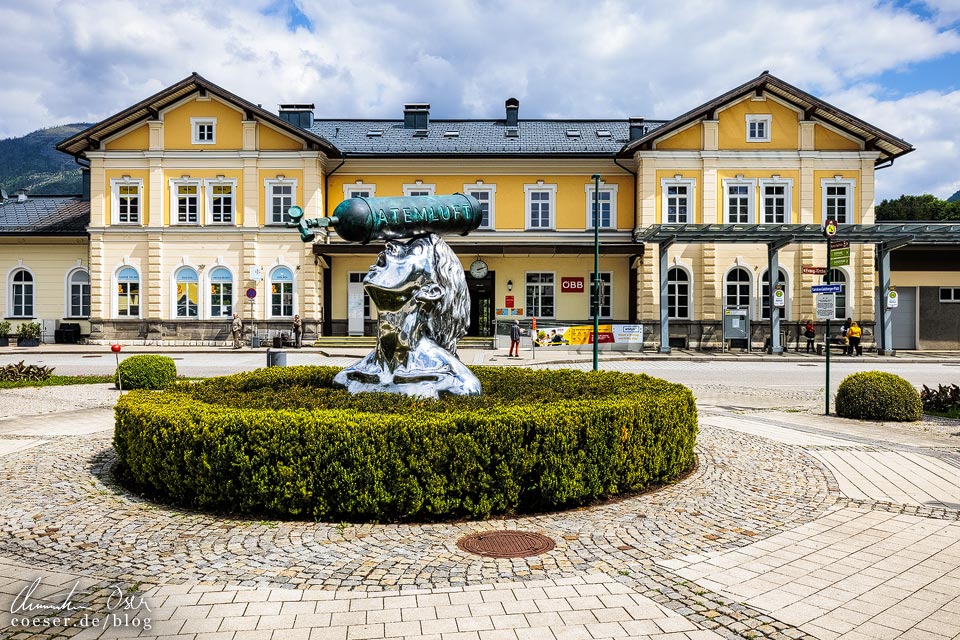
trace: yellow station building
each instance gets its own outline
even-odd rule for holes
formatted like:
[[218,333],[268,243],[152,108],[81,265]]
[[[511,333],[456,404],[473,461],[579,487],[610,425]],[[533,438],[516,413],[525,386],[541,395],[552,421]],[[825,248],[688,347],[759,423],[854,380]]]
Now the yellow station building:
[[[465,237],[447,237],[467,271],[472,305],[471,336],[491,336],[498,320],[537,318],[542,327],[590,322],[594,255],[593,207],[599,173],[600,313],[603,323],[643,324],[647,346],[719,347],[726,310],[739,307],[752,322],[751,340],[759,343],[770,336],[770,234],[832,218],[851,228],[874,223],[874,173],[913,148],[908,144],[766,73],[671,121],[522,119],[518,100],[507,99],[501,119],[432,119],[429,103],[406,104],[395,120],[315,119],[313,105],[281,105],[276,115],[194,74],[57,145],[88,168],[89,203],[60,203],[90,208],[84,233],[53,235],[0,223],[0,265],[6,282],[5,318],[77,321],[91,340],[225,341],[234,311],[259,332],[287,330],[295,313],[303,317],[306,339],[321,335],[373,335],[376,315],[360,284],[380,246],[348,244],[331,231],[306,244],[286,225],[288,207],[299,204],[308,218],[329,215],[344,198],[469,193],[485,207],[482,228]],[[826,265],[824,242],[812,242],[807,232],[778,247],[775,285],[783,288],[785,305],[775,308],[785,332],[816,313],[810,287],[824,279],[815,269]],[[873,327],[879,281],[874,244],[851,243],[849,265],[832,270],[832,280],[842,285],[835,316]],[[679,226],[700,234],[665,237],[661,231]],[[706,224],[726,231],[715,240]],[[960,273],[944,284],[960,288]]]

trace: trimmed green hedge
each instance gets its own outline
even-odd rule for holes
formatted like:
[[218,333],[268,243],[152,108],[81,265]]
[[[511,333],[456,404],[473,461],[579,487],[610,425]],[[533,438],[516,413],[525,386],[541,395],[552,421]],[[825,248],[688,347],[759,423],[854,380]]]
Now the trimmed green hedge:
[[916,421],[922,419],[923,407],[919,393],[908,381],[896,375],[879,371],[867,371],[849,375],[839,385],[835,403],[837,416],[860,419],[887,421]]
[[131,356],[121,361],[114,377],[114,382],[118,385],[122,382],[122,390],[145,389],[163,389],[171,385],[176,379],[177,374],[174,360],[166,356],[144,354]]
[[497,514],[564,508],[670,481],[693,466],[698,419],[694,399],[688,388],[646,376],[606,372],[536,371],[482,367],[472,368],[483,386],[484,396],[424,400],[393,394],[352,394],[330,387],[336,367],[274,367],[193,384],[180,382],[164,393],[133,392],[122,397],[116,408],[115,447],[121,476],[146,493],[181,504],[208,509],[330,520],[398,521],[407,519],[484,518]]

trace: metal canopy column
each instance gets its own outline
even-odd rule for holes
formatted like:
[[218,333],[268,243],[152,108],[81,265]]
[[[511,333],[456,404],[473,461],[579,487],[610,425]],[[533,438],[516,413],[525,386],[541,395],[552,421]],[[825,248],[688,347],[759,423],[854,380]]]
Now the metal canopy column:
[[880,289],[877,299],[879,316],[878,321],[880,344],[878,351],[879,355],[895,355],[892,337],[892,315],[887,306],[886,299],[891,286],[890,254],[892,250],[908,244],[913,241],[914,237],[910,237],[877,244],[876,249],[878,254],[877,260]]
[[669,345],[669,307],[668,284],[668,249],[673,243],[673,238],[660,242],[658,246],[659,256],[660,303],[660,342],[659,353],[670,353],[671,349]]
[[768,269],[767,273],[768,279],[768,298],[766,302],[769,310],[771,335],[770,342],[770,354],[784,354],[784,349],[780,341],[780,315],[773,303],[775,288],[779,281],[779,264],[778,255],[779,249],[790,244],[793,240],[792,236],[768,244]]

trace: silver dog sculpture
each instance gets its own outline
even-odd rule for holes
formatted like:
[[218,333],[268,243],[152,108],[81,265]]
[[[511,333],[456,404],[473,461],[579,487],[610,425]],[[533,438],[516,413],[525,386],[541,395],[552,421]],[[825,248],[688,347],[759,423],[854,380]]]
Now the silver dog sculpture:
[[378,309],[377,348],[361,360],[340,372],[334,379],[334,384],[353,393],[380,391],[432,398],[444,395],[480,395],[481,383],[456,356],[456,343],[469,327],[470,299],[462,265],[450,246],[437,234],[418,235],[407,242],[389,240],[364,279],[364,288]]

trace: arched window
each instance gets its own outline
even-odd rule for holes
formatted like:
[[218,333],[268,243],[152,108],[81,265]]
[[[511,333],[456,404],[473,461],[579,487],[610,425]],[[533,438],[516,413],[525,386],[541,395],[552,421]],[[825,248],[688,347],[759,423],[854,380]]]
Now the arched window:
[[[831,284],[840,285],[840,292],[835,294],[835,319],[845,319],[848,314],[846,298],[846,277],[844,272],[839,269],[830,269],[830,276]],[[824,275],[823,282],[826,283],[826,278]]]
[[68,317],[74,317],[85,318],[90,316],[90,280],[89,273],[82,269],[74,269],[68,276],[67,282],[68,290]]
[[135,268],[129,267],[124,267],[117,274],[117,294],[116,315],[119,317],[139,317],[140,313],[140,306],[139,275]]
[[[771,292],[769,277],[769,270],[765,270],[762,277],[761,286],[761,297],[760,301],[761,311],[761,318],[767,320],[770,318]],[[784,269],[778,269],[779,278],[774,284],[779,284],[783,285],[785,294],[789,290],[787,286],[787,277]],[[786,318],[786,303],[783,307],[778,308],[779,316],[782,319]]]
[[725,290],[724,303],[727,308],[734,307],[749,308],[750,304],[750,276],[748,270],[742,267],[737,267],[728,272],[725,283]]
[[270,281],[270,289],[271,293],[270,304],[270,313],[272,317],[291,317],[294,315],[293,280],[293,274],[288,267],[277,267],[271,272]]
[[175,293],[176,317],[181,318],[194,318],[198,317],[199,288],[199,278],[196,270],[190,267],[182,267],[176,272],[175,279]]
[[667,282],[668,288],[668,317],[672,319],[688,319],[690,316],[689,293],[690,284],[689,281],[689,276],[685,270],[679,267],[673,267],[668,270]]
[[212,270],[210,274],[210,317],[231,317],[233,310],[233,290],[232,275],[228,269],[224,267],[217,267]]
[[10,282],[11,295],[10,302],[11,316],[16,317],[34,317],[34,282],[33,275],[25,269],[18,269],[11,274]]

